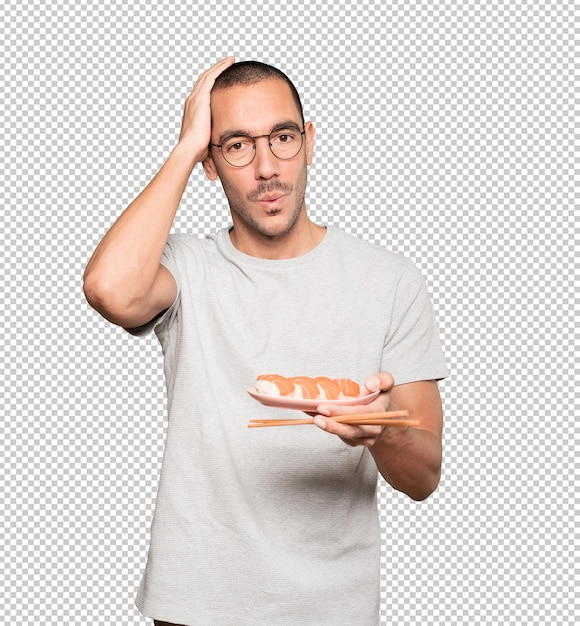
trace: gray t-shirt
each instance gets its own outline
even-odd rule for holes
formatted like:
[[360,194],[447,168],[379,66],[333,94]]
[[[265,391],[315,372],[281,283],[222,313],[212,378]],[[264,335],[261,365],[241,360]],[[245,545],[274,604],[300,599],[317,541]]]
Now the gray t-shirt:
[[247,429],[250,418],[300,417],[300,412],[264,407],[246,393],[260,374],[349,377],[362,383],[370,374],[390,370],[397,384],[448,376],[431,306],[422,276],[410,261],[331,226],[320,244],[306,255],[286,260],[267,260],[244,255],[232,245],[227,228],[204,240],[190,235],[171,235],[162,261],[175,277],[179,291],[174,303],[162,316],[133,333],[144,334],[154,328],[163,349],[168,402],[168,430],[147,564],[136,602],[144,615],[190,626],[376,626],[379,612],[380,535],[376,499],[377,469],[367,448],[350,446],[312,426]]

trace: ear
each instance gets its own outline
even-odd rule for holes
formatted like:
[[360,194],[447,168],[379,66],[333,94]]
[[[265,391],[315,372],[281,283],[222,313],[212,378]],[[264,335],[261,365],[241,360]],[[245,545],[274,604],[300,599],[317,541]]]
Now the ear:
[[216,166],[213,157],[211,153],[211,148],[209,148],[208,154],[204,160],[202,161],[202,165],[206,175],[210,181],[214,181],[218,178],[218,174]]
[[315,130],[313,125],[310,121],[305,124],[305,128],[306,134],[305,133],[306,149],[306,155],[307,165],[311,165],[313,160],[314,144],[315,134]]

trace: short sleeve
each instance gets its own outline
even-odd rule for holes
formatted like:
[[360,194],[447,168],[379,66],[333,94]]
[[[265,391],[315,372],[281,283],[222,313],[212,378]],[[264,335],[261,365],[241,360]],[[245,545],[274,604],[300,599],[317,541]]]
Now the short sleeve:
[[393,304],[391,325],[385,341],[383,352],[382,370],[392,372],[396,385],[423,380],[441,380],[449,375],[440,342],[436,320],[425,282],[420,272],[412,262],[409,260],[399,279]]

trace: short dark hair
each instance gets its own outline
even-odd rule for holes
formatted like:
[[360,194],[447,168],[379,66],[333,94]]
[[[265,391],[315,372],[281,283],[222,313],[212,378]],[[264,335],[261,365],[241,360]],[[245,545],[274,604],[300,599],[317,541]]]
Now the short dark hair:
[[233,64],[224,70],[217,78],[211,92],[222,90],[239,85],[252,85],[267,80],[275,79],[284,81],[289,87],[301,117],[304,126],[304,118],[303,109],[299,95],[293,83],[284,72],[270,65],[255,61],[241,61]]

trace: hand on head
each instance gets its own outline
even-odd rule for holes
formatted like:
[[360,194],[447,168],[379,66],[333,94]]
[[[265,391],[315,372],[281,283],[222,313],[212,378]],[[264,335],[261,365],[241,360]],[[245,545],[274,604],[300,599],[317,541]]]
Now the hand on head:
[[211,91],[217,77],[235,62],[235,57],[226,57],[200,75],[193,89],[185,101],[184,110],[179,141],[190,145],[191,150],[196,156],[196,161],[201,162],[206,158],[211,135],[211,112],[210,107]]

